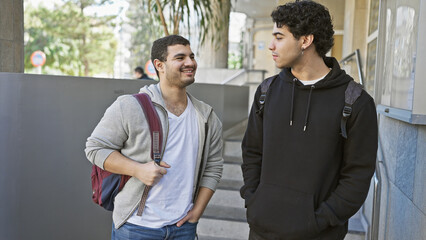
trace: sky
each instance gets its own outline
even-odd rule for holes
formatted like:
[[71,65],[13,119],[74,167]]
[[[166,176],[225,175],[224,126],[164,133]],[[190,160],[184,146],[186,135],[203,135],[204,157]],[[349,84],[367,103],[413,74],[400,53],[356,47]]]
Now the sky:
[[[121,8],[122,9],[127,9],[128,5],[128,2],[124,0],[114,0],[112,4],[107,5],[99,7],[92,7],[87,9],[87,13],[90,14],[97,12],[99,16],[112,15],[120,13]],[[62,0],[24,0],[24,7],[28,4],[32,4],[30,5],[35,6],[42,5],[49,8],[53,8],[54,4],[58,4],[62,2]]]

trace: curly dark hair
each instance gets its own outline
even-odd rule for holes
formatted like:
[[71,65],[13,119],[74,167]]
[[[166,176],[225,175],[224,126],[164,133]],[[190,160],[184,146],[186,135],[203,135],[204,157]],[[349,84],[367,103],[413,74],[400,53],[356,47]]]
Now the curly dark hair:
[[[153,64],[155,59],[157,59],[163,62],[165,62],[168,54],[168,46],[178,45],[182,45],[186,46],[190,44],[189,40],[179,35],[171,35],[158,39],[154,41],[151,50],[151,60]],[[155,68],[157,75],[158,76],[160,75],[159,74],[156,68]]]
[[334,40],[333,38],[334,32],[331,17],[327,8],[320,4],[313,1],[305,0],[307,1],[298,1],[287,3],[278,7],[272,12],[271,16],[273,20],[279,28],[286,26],[296,39],[298,39],[302,36],[313,34],[314,38],[313,43],[317,52],[321,57],[325,57],[325,54],[331,49],[334,44]]

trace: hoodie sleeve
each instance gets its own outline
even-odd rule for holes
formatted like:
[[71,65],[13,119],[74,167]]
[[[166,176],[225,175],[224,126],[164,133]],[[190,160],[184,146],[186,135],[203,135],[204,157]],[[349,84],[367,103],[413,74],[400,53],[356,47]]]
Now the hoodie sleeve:
[[203,175],[201,179],[200,186],[208,188],[215,191],[218,184],[221,178],[223,170],[223,163],[224,161],[222,155],[223,142],[222,139],[222,124],[216,114],[213,111],[209,118],[209,125],[208,136],[210,136],[208,150],[208,155],[205,169]]
[[243,199],[245,199],[246,206],[250,198],[254,193],[259,185],[260,179],[262,157],[263,135],[263,120],[261,116],[256,113],[260,108],[258,100],[260,95],[260,87],[257,88],[254,99],[250,113],[246,132],[242,142],[242,153],[243,163],[241,167],[242,169],[244,184],[240,190],[240,194]]
[[352,216],[360,209],[366,198],[370,185],[371,178],[375,170],[376,158],[378,143],[378,131],[376,109],[373,99],[364,92],[359,99],[358,109],[355,113],[355,104],[353,107],[354,113],[349,119],[347,123],[348,137],[344,144],[343,158],[339,181],[337,186],[326,201],[322,202],[315,212],[316,217],[319,229],[323,230],[329,226],[343,225]]
[[123,97],[119,97],[106,111],[104,115],[98,124],[95,128],[91,135],[87,140],[85,150],[86,156],[91,163],[96,165],[104,170],[104,163],[107,157],[113,152],[117,150],[118,151],[122,148],[124,143],[128,137],[128,135],[125,130],[123,126],[123,121],[120,101]]

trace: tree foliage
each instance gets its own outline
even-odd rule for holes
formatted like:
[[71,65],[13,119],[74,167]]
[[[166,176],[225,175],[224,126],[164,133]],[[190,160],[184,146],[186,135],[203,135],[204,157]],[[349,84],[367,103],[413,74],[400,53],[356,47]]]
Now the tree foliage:
[[64,0],[62,4],[56,5],[51,9],[42,6],[35,8],[27,8],[25,12],[25,33],[27,36],[27,42],[25,46],[25,69],[29,71],[32,67],[30,60],[31,53],[37,50],[42,50],[46,55],[47,59],[44,69],[69,75],[80,76],[92,76],[96,74],[103,73],[112,74],[117,43],[114,38],[113,29],[114,26],[113,21],[117,16],[92,16],[86,15],[84,11],[87,7],[106,3],[109,0]]
[[127,21],[124,25],[123,29],[130,34],[130,39],[129,43],[128,48],[130,52],[130,57],[126,60],[129,65],[133,67],[140,66],[144,67],[144,64],[150,59],[150,55],[152,43],[155,39],[162,37],[164,34],[163,30],[159,22],[155,19],[151,18],[149,10],[145,4],[144,6],[143,0],[128,0],[129,7],[126,13]]
[[[191,30],[191,27],[197,27],[199,35],[200,42],[204,43],[206,35],[210,29],[214,29],[219,30],[223,28],[225,24],[229,24],[229,18],[217,14],[222,8],[223,2],[229,2],[229,0],[143,0],[144,5],[147,6],[151,13],[151,16],[161,22],[165,35],[174,34],[179,34],[180,24],[183,24],[190,34]],[[215,39],[219,41],[221,39]]]

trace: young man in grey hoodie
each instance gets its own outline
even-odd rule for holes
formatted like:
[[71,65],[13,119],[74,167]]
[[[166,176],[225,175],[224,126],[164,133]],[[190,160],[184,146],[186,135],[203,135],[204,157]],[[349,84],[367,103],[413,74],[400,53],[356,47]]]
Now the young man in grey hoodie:
[[[140,91],[149,95],[161,120],[163,135],[162,161],[158,166],[151,158],[151,138],[147,120],[136,98],[130,95],[120,96],[106,111],[103,117],[87,141],[85,152],[90,162],[110,172],[132,176],[120,193],[115,197],[113,215],[112,239],[180,239],[191,240],[195,238],[197,223],[212,196],[221,177],[223,167],[221,130],[221,123],[210,106],[194,98],[186,91],[186,87],[194,82],[197,65],[188,40],[180,36],[173,35],[156,40],[152,47],[151,58],[159,77],[159,83],[143,87]],[[137,214],[142,195],[146,186],[151,186],[142,215]]]

